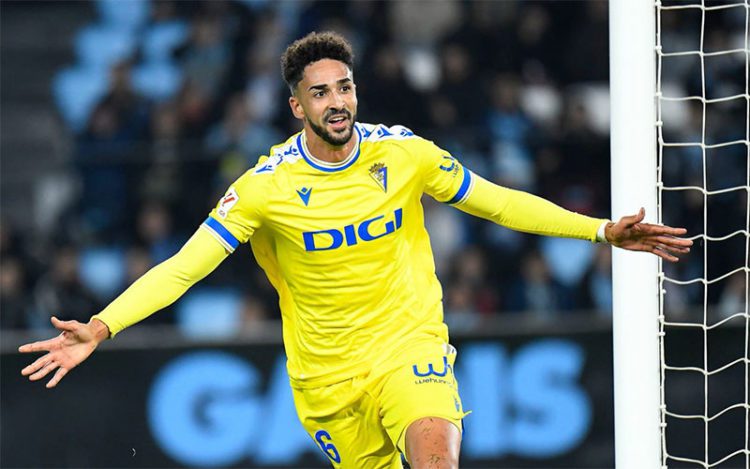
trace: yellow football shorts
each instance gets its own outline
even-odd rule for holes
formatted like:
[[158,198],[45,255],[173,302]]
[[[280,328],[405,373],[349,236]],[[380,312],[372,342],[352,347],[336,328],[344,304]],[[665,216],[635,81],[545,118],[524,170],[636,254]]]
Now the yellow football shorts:
[[402,468],[400,453],[405,453],[405,431],[412,422],[425,417],[437,417],[450,421],[462,431],[463,410],[453,369],[455,358],[455,349],[449,345],[442,345],[427,356],[423,354],[398,367],[382,373],[374,372],[328,386],[309,389],[293,389],[293,395],[298,415],[305,429],[336,468],[368,469],[373,468]]

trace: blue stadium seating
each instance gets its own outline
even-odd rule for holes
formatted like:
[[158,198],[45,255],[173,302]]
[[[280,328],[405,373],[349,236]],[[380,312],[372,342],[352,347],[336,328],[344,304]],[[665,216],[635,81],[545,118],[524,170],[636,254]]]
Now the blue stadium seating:
[[82,251],[79,258],[79,275],[84,285],[99,297],[103,301],[107,301],[119,293],[125,280],[125,255],[122,249],[114,247],[92,247]]
[[158,101],[162,101],[172,98],[179,90],[181,86],[183,75],[182,70],[171,62],[163,61],[153,61],[137,65],[132,71],[131,76],[132,84],[135,90],[146,98]]
[[148,21],[151,11],[151,2],[148,0],[98,0],[97,4],[97,8],[101,18],[107,24],[134,30],[142,26]]
[[233,336],[238,332],[242,324],[241,311],[241,296],[236,290],[207,287],[202,287],[191,290],[181,298],[177,305],[176,315],[178,328],[186,337],[197,338],[224,338]]
[[98,102],[102,98],[109,88],[109,77],[108,70],[103,70],[98,67],[88,67],[81,65],[76,65],[63,70],[57,74],[53,81],[53,92],[56,103],[61,114],[67,125],[76,132],[82,131],[85,127],[91,113]]
[[126,29],[103,24],[88,25],[77,35],[75,47],[79,63],[92,66],[108,67],[132,57],[136,49],[137,44],[133,33]]
[[190,29],[187,23],[183,21],[172,21],[155,24],[147,28],[142,35],[142,50],[146,61],[163,60],[169,60],[173,50],[184,42],[188,37]]

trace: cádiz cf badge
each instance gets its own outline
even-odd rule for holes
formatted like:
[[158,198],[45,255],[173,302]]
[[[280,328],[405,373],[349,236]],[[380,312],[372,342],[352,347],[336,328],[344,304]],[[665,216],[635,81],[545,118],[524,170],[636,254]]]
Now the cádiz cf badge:
[[381,188],[387,193],[387,167],[382,163],[375,163],[370,167],[369,171],[370,175]]

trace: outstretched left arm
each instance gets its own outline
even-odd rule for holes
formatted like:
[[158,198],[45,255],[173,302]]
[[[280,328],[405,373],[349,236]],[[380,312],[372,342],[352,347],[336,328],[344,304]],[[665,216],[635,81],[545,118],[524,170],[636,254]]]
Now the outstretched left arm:
[[642,208],[637,215],[623,217],[615,223],[571,212],[547,200],[528,193],[499,186],[471,173],[471,189],[465,198],[455,206],[463,211],[489,220],[515,230],[542,235],[586,239],[597,242],[597,233],[601,226],[606,223],[604,231],[606,241],[617,247],[634,251],[650,252],[668,261],[675,262],[679,260],[674,254],[688,253],[693,241],[677,237],[686,233],[686,229],[643,223],[645,212]]

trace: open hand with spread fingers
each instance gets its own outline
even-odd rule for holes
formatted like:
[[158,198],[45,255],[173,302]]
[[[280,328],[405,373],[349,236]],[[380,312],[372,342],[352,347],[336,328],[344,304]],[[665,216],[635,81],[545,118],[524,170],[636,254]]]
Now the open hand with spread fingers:
[[19,347],[19,352],[25,353],[40,352],[48,352],[22,370],[22,375],[28,376],[32,382],[43,378],[53,371],[57,370],[51,380],[46,385],[47,389],[57,385],[62,378],[73,368],[88,358],[101,341],[105,340],[109,335],[109,330],[101,321],[93,320],[87,324],[76,321],[62,321],[52,316],[51,321],[54,327],[61,331],[60,335],[50,339],[26,344]]
[[615,223],[610,222],[605,229],[605,235],[608,242],[617,247],[634,251],[650,252],[670,262],[676,262],[680,260],[673,254],[687,254],[694,241],[678,237],[687,233],[686,228],[677,228],[661,225],[642,223],[645,216],[645,211],[642,207],[636,215],[623,217]]

